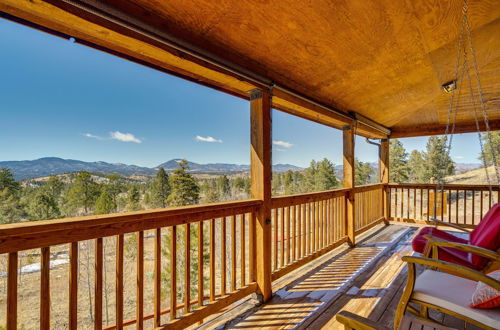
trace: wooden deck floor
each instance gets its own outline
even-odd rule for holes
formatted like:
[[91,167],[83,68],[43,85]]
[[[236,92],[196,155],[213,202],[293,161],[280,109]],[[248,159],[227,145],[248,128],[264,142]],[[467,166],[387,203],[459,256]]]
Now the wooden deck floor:
[[[347,310],[365,317],[391,328],[395,310],[406,281],[406,267],[401,261],[401,257],[412,253],[410,242],[417,228],[396,225],[376,227],[365,235],[354,249],[341,249],[326,259],[322,259],[314,268],[305,270],[295,279],[279,290],[269,303],[253,308],[225,324],[224,329],[338,329],[344,328],[335,320],[335,315],[342,310]],[[475,329],[470,325],[465,325],[463,321],[437,313],[430,314],[447,325],[460,329]]]

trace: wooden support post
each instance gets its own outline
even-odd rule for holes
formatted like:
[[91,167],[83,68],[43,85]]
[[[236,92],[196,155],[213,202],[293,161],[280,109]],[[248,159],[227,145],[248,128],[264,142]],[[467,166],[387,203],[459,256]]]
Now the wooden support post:
[[253,90],[250,97],[251,117],[251,194],[252,198],[263,200],[262,206],[256,214],[256,278],[259,294],[261,294],[263,302],[270,300],[272,293],[271,282],[271,245],[271,160],[272,136],[271,103],[269,91]]
[[354,137],[354,133],[352,125],[350,126],[345,126],[343,130],[343,166],[344,188],[350,188],[346,202],[346,211],[347,233],[348,243],[351,247],[355,247],[355,210],[354,191],[351,189],[354,187],[355,173]]
[[[384,215],[384,222],[388,225],[388,220],[390,216],[390,201],[389,188],[387,185],[389,182],[389,139],[382,139],[381,142],[379,157],[380,182],[384,184],[383,193],[382,203]],[[416,197],[413,198],[416,200]]]

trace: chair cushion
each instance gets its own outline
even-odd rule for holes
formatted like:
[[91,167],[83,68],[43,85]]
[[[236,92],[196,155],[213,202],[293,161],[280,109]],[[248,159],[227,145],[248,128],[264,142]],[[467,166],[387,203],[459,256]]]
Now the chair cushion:
[[[478,282],[475,290],[472,297],[472,302],[470,307],[475,308],[495,308],[500,307],[500,291],[497,290],[481,282]],[[500,270],[494,271],[487,274],[488,276],[500,281]]]
[[468,317],[492,328],[500,329],[500,309],[477,309],[469,307],[470,300],[476,288],[476,282],[445,273],[431,270],[426,270],[417,277],[412,296],[412,298],[417,300],[435,305]]
[[[500,203],[497,203],[488,211],[479,224],[470,234],[470,244],[494,251],[500,248]],[[475,255],[471,255],[469,262],[477,269],[481,269],[485,267],[488,261],[487,259]]]
[[[413,250],[420,253],[423,253],[427,239],[423,236],[428,235],[442,239],[448,241],[467,244],[468,242],[467,240],[463,239],[444,231],[442,231],[433,227],[426,227],[421,229],[417,236],[413,239],[412,244]],[[470,262],[470,258],[469,253],[455,249],[449,248],[439,248],[439,259],[445,261],[451,262],[457,264],[476,269]]]

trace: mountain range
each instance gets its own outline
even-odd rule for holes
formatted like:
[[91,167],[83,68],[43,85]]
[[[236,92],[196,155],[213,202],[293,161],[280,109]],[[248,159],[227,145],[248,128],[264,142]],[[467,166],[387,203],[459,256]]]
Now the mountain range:
[[[96,173],[109,174],[116,173],[127,177],[141,175],[150,176],[154,175],[159,168],[163,168],[168,172],[175,170],[178,166],[179,159],[173,159],[163,163],[153,168],[130,165],[119,163],[109,163],[101,161],[91,162],[53,157],[45,157],[34,160],[12,161],[0,161],[0,168],[9,168],[14,174],[16,180],[23,180],[47,176],[54,174],[56,175],[73,172],[86,171]],[[249,165],[230,164],[226,163],[200,164],[188,161],[191,173],[208,174],[228,174],[238,172],[250,171]],[[288,164],[275,164],[272,171],[281,172],[291,170],[296,171],[303,170],[303,168]]]

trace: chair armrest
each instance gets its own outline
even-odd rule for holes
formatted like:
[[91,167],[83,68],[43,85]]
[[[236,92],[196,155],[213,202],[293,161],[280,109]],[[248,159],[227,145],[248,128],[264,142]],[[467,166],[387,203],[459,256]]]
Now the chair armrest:
[[500,254],[494,251],[479,247],[468,244],[447,241],[439,239],[429,235],[424,235],[428,242],[430,248],[437,247],[445,247],[452,248],[463,251],[472,253],[479,256],[495,261],[500,261]]
[[405,256],[401,258],[405,262],[415,264],[419,264],[423,266],[428,266],[446,273],[466,279],[478,282],[482,282],[487,285],[492,287],[497,290],[500,290],[500,281],[490,277],[478,271],[459,265],[444,261],[427,258],[418,257],[410,256]]
[[451,227],[465,232],[470,233],[470,230],[467,229],[460,226],[456,224],[446,222],[439,220],[435,218],[430,218],[430,221],[436,223],[436,224]]
[[344,325],[345,329],[368,330],[389,330],[388,328],[382,327],[375,322],[368,319],[346,311],[340,311],[336,316],[337,321]]

